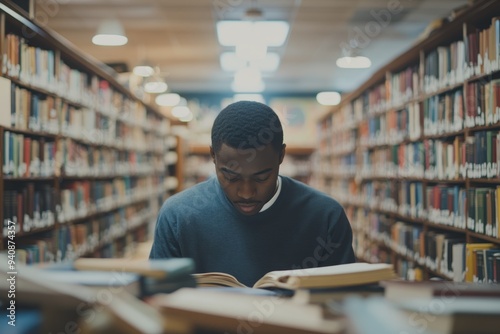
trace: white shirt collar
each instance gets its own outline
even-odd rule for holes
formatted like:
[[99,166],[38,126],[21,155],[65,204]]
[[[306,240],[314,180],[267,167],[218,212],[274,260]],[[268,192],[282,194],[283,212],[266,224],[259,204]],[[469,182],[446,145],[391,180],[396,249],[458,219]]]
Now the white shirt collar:
[[266,203],[265,204],[259,212],[262,212],[266,210],[274,204],[280,193],[281,189],[281,178],[282,177],[278,176],[277,181],[277,189],[275,193],[271,199]]

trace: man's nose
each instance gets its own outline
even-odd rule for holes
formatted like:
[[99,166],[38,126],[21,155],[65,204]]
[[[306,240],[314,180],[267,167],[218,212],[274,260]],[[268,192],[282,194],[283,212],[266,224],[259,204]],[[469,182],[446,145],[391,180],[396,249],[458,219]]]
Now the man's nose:
[[241,198],[246,199],[250,199],[254,197],[256,192],[256,188],[254,182],[250,180],[242,180],[239,185],[237,195]]

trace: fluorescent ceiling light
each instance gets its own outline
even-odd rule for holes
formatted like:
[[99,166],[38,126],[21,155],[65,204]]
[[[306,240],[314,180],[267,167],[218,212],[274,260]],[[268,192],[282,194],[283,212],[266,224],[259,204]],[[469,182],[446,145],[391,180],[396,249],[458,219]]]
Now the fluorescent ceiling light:
[[[251,66],[263,72],[271,72],[276,71],[279,66],[280,61],[280,57],[278,53],[272,52],[266,54],[265,59],[251,61]],[[242,59],[238,58],[234,52],[223,52],[220,57],[221,68],[225,71],[231,72],[232,71],[237,71],[241,69],[246,67],[247,62]]]
[[267,47],[265,44],[257,42],[258,43],[248,42],[243,42],[236,45],[235,49],[235,53],[237,57],[246,61],[251,61],[264,59],[267,53]]
[[266,72],[272,72],[277,70],[279,66],[280,61],[280,57],[278,53],[272,52],[268,53],[267,53],[265,58],[264,59],[252,61],[251,64],[252,66],[257,68],[261,71]]
[[156,96],[155,101],[158,105],[163,106],[169,107],[178,105],[180,103],[181,99],[180,95],[175,93],[165,93],[167,94],[163,94]]
[[242,42],[242,40],[248,40],[248,39],[261,41],[261,42],[270,47],[277,47],[281,46],[285,43],[289,30],[289,24],[285,21],[219,21],[217,24],[217,34],[219,42],[222,46],[235,46]]
[[321,92],[316,95],[317,102],[318,101],[321,105],[325,105],[329,106],[333,105],[337,105],[339,104],[341,100],[341,95],[337,92],[331,91],[329,92]]
[[240,70],[234,74],[234,80],[232,86],[233,92],[240,93],[261,93],[264,89],[264,83],[261,76],[259,71],[254,68],[248,67]]
[[362,56],[357,56],[355,57],[342,57],[337,59],[336,64],[338,67],[343,68],[368,68],[371,66],[371,62],[369,58]]
[[225,71],[231,72],[232,71],[236,71],[246,66],[246,61],[236,56],[235,52],[223,52],[220,56],[220,62],[221,68]]
[[247,67],[239,70],[235,73],[234,80],[232,84],[232,88],[234,92],[257,93],[263,91],[265,86],[262,80],[260,71],[256,69],[251,67]]
[[119,21],[111,19],[103,21],[99,26],[96,35],[93,36],[92,41],[95,45],[108,46],[119,46],[124,45],[129,41],[125,34],[123,27]]
[[261,73],[257,69],[249,67],[238,70],[235,74],[234,79],[235,82],[240,83],[256,83],[262,81]]

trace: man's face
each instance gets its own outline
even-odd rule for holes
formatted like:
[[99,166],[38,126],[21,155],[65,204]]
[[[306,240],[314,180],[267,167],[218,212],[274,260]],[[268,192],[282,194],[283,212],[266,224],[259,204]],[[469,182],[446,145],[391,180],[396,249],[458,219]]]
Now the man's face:
[[245,215],[253,215],[258,213],[267,201],[271,199],[276,190],[279,166],[283,160],[285,149],[285,144],[279,153],[270,144],[266,146],[255,149],[239,150],[223,144],[218,152],[214,152],[211,147],[211,154],[215,165],[217,177],[221,186],[227,197],[238,211]]

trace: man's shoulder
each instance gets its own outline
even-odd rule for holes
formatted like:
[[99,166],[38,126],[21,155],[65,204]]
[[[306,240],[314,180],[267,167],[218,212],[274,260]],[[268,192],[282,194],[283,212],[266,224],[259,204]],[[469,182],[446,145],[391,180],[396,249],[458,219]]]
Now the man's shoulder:
[[183,205],[188,205],[197,199],[202,197],[213,196],[216,192],[217,181],[215,177],[210,177],[210,178],[202,182],[196,184],[173,195],[166,199],[162,207],[177,207]]
[[306,184],[289,177],[281,176],[283,183],[283,188],[285,191],[285,193],[294,194],[291,196],[303,198],[308,200],[312,200],[315,204],[322,205],[330,205],[335,208],[340,208],[341,206],[339,202],[335,199],[327,194],[316,189]]

